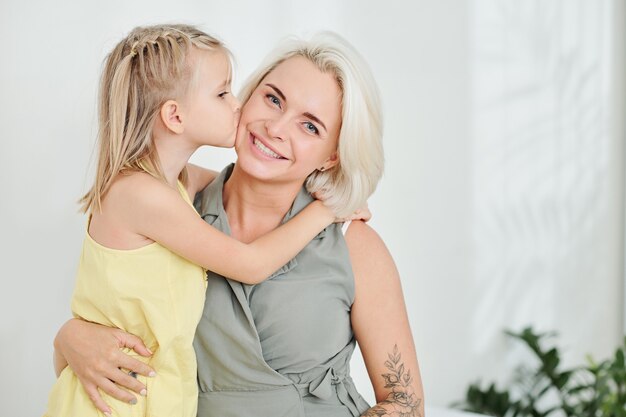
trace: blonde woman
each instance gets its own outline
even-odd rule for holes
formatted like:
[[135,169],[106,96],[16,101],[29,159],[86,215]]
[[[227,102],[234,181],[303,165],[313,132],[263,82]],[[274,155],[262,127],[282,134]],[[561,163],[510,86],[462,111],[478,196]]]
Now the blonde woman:
[[[192,339],[202,311],[206,280],[204,268],[247,284],[259,283],[296,255],[309,241],[334,220],[332,211],[316,201],[293,221],[246,242],[234,239],[203,221],[194,210],[189,197],[205,186],[214,175],[186,164],[192,153],[202,145],[229,147],[233,145],[239,113],[239,103],[230,92],[231,69],[228,50],[214,38],[190,26],[167,25],[136,28],[114,48],[107,58],[101,84],[100,101],[99,162],[94,186],[82,199],[83,209],[89,216],[72,304],[73,314],[84,320],[118,328],[139,335],[153,354],[148,361],[160,375],[145,381],[141,401],[126,402],[108,398],[110,408],[104,411],[121,416],[195,416],[197,399],[196,368]],[[94,395],[83,390],[75,373],[58,356],[57,370],[61,374],[50,395],[47,416],[96,416],[100,414],[90,399]]]
[[[423,415],[423,393],[417,359],[405,308],[398,273],[390,255],[377,233],[361,221],[329,226],[268,280],[252,287],[209,273],[207,298],[194,343],[198,361],[199,417],[298,417],[383,416],[406,417]],[[376,85],[365,62],[348,43],[333,34],[321,34],[308,41],[294,41],[275,51],[245,85],[242,95],[243,106],[236,141],[238,160],[196,197],[196,206],[206,222],[244,242],[251,241],[296,215],[313,201],[311,193],[318,193],[338,211],[349,212],[360,206],[373,191],[383,170],[381,110]],[[97,388],[126,401],[134,395],[104,381],[109,379],[137,393],[145,386],[134,378],[116,378],[115,369],[122,367],[146,375],[154,369],[119,352],[119,346],[132,346],[146,355],[139,337],[74,319],[63,326],[55,342],[58,350],[78,373],[87,389]],[[349,362],[357,341],[362,352],[378,402],[371,407],[360,397],[349,374]]]

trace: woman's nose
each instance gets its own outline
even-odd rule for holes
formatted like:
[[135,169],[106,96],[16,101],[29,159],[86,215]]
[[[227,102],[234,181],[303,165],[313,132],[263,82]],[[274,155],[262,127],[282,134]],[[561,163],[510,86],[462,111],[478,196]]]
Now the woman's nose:
[[266,120],[265,125],[268,135],[274,139],[277,139],[283,142],[286,138],[285,125],[285,121],[280,118],[278,119],[270,119]]

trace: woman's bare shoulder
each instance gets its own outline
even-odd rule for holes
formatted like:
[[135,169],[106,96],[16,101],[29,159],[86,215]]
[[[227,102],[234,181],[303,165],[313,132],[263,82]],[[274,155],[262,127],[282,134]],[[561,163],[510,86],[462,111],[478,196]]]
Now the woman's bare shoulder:
[[346,240],[357,287],[361,286],[365,288],[376,288],[378,284],[372,285],[375,282],[381,283],[390,280],[396,280],[398,275],[396,267],[392,257],[383,240],[375,230],[367,224],[361,221],[353,221],[346,233]]
[[366,252],[370,253],[382,248],[386,248],[384,242],[376,231],[366,223],[362,221],[352,221],[347,230],[345,236],[346,242],[350,251],[357,250],[360,252]]

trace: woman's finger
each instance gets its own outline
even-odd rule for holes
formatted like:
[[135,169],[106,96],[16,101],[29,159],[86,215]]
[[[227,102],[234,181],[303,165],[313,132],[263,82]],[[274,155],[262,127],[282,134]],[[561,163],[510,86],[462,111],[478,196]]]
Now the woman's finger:
[[124,402],[131,404],[136,404],[137,398],[133,394],[126,390],[121,388],[109,379],[104,378],[103,380],[99,381],[98,385],[101,390],[110,396]]
[[141,375],[148,377],[152,377],[157,376],[155,372],[151,367],[144,363],[132,357],[120,352],[120,356],[116,362],[118,367],[121,368],[126,369],[135,373]]
[[113,382],[117,385],[123,388],[129,389],[133,391],[142,396],[146,396],[147,394],[146,386],[140,381],[136,377],[137,374],[134,371],[125,369],[118,369],[114,372],[108,376],[108,379]]
[[118,339],[120,347],[124,347],[133,349],[137,353],[142,356],[147,357],[151,356],[152,352],[148,349],[140,338],[134,335],[121,331],[120,331],[115,334]]
[[83,386],[88,396],[96,408],[102,412],[107,416],[111,416],[111,409],[102,398],[96,386],[92,384],[84,384],[83,382]]

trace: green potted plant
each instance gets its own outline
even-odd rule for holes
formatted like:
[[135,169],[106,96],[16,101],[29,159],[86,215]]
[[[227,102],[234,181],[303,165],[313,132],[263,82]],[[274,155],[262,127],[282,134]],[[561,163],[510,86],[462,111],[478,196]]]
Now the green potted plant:
[[512,384],[508,388],[500,389],[493,383],[488,384],[485,389],[480,382],[470,384],[464,400],[453,404],[454,407],[467,411],[499,417],[545,417],[549,416],[596,417],[626,417],[626,367],[625,363],[626,341],[616,351],[613,357],[598,363],[587,357],[588,365],[567,369],[560,369],[560,352],[555,346],[548,349],[542,347],[546,338],[553,334],[539,334],[529,327],[518,333],[507,331],[508,335],[522,341],[538,359],[537,365],[533,367],[523,366],[516,369]]

